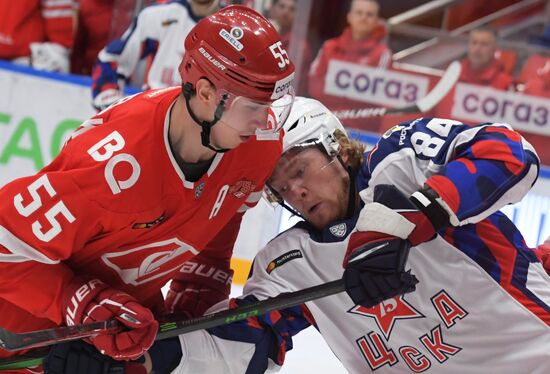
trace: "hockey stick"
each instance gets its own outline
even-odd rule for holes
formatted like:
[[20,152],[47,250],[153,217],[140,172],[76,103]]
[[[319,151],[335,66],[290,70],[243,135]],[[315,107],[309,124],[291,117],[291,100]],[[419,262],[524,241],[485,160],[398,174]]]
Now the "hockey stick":
[[[215,327],[246,319],[246,318],[261,315],[274,310],[289,308],[306,302],[339,293],[345,290],[343,279],[333,281],[294,292],[286,293],[251,304],[187,320],[171,321],[160,324],[156,340],[163,340],[193,331]],[[60,327],[23,333],[14,333],[0,328],[0,347],[9,351],[14,351],[31,348],[48,346],[61,342],[81,339],[103,333],[107,333],[119,330],[120,326],[116,320],[98,322],[74,326]],[[32,354],[12,357],[0,360],[0,370],[25,368],[41,364],[45,354],[44,349]]]
[[333,113],[340,119],[351,119],[376,117],[394,114],[423,113],[433,109],[447,95],[458,80],[461,70],[461,64],[457,61],[453,61],[448,67],[436,85],[427,95],[420,99],[415,103],[409,106],[397,108],[389,108],[380,107],[353,109],[338,110]]

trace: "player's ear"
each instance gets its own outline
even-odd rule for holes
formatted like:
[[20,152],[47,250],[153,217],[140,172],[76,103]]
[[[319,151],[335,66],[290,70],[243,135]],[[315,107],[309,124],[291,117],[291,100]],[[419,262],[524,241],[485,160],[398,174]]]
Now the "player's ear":
[[216,90],[213,84],[207,79],[202,78],[197,81],[196,86],[196,95],[198,99],[202,102],[207,103],[211,103],[216,101]]

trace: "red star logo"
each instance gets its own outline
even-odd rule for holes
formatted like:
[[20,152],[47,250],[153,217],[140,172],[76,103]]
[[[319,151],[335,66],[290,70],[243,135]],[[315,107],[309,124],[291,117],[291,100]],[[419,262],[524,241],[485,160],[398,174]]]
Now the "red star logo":
[[374,318],[380,330],[388,341],[395,322],[398,319],[405,319],[422,318],[426,317],[403,299],[403,296],[399,296],[384,301],[374,307],[368,308],[358,305],[349,310],[350,313],[358,314],[369,317]]

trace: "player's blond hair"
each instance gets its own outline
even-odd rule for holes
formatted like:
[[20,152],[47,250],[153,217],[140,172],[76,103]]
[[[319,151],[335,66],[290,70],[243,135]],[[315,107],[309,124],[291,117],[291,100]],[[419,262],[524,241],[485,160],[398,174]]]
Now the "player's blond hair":
[[358,172],[359,169],[363,161],[363,155],[366,149],[365,145],[355,140],[350,139],[349,137],[340,130],[336,130],[334,134],[339,143],[341,147],[340,154],[342,156],[347,156],[347,165],[349,165],[354,173]]

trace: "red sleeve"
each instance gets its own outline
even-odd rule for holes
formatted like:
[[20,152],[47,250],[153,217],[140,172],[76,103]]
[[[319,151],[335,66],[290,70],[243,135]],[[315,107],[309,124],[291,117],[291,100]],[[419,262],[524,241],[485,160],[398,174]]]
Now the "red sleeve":
[[0,262],[0,297],[37,316],[49,319],[57,323],[61,323],[61,304],[59,299],[64,289],[73,276],[72,271],[61,262],[70,257],[73,252],[84,246],[86,240],[93,235],[93,231],[97,230],[97,218],[101,213],[91,205],[83,201],[81,192],[72,181],[69,172],[51,172],[15,180],[0,189]]
[[44,20],[46,37],[47,41],[59,44],[67,48],[72,49],[74,40],[76,18],[75,9],[76,5],[73,0],[60,0],[62,1],[41,0],[41,6],[42,16]]
[[207,268],[215,268],[228,276],[221,276],[222,273],[216,277],[202,277],[198,276],[194,273],[189,273],[181,272],[173,279],[173,283],[181,283],[182,287],[185,283],[192,281],[196,283],[203,281],[204,285],[217,290],[224,294],[226,298],[229,296],[231,285],[232,272],[230,269],[230,262],[233,252],[234,246],[240,227],[244,213],[237,213],[208,244],[198,255],[187,262],[202,265]]

